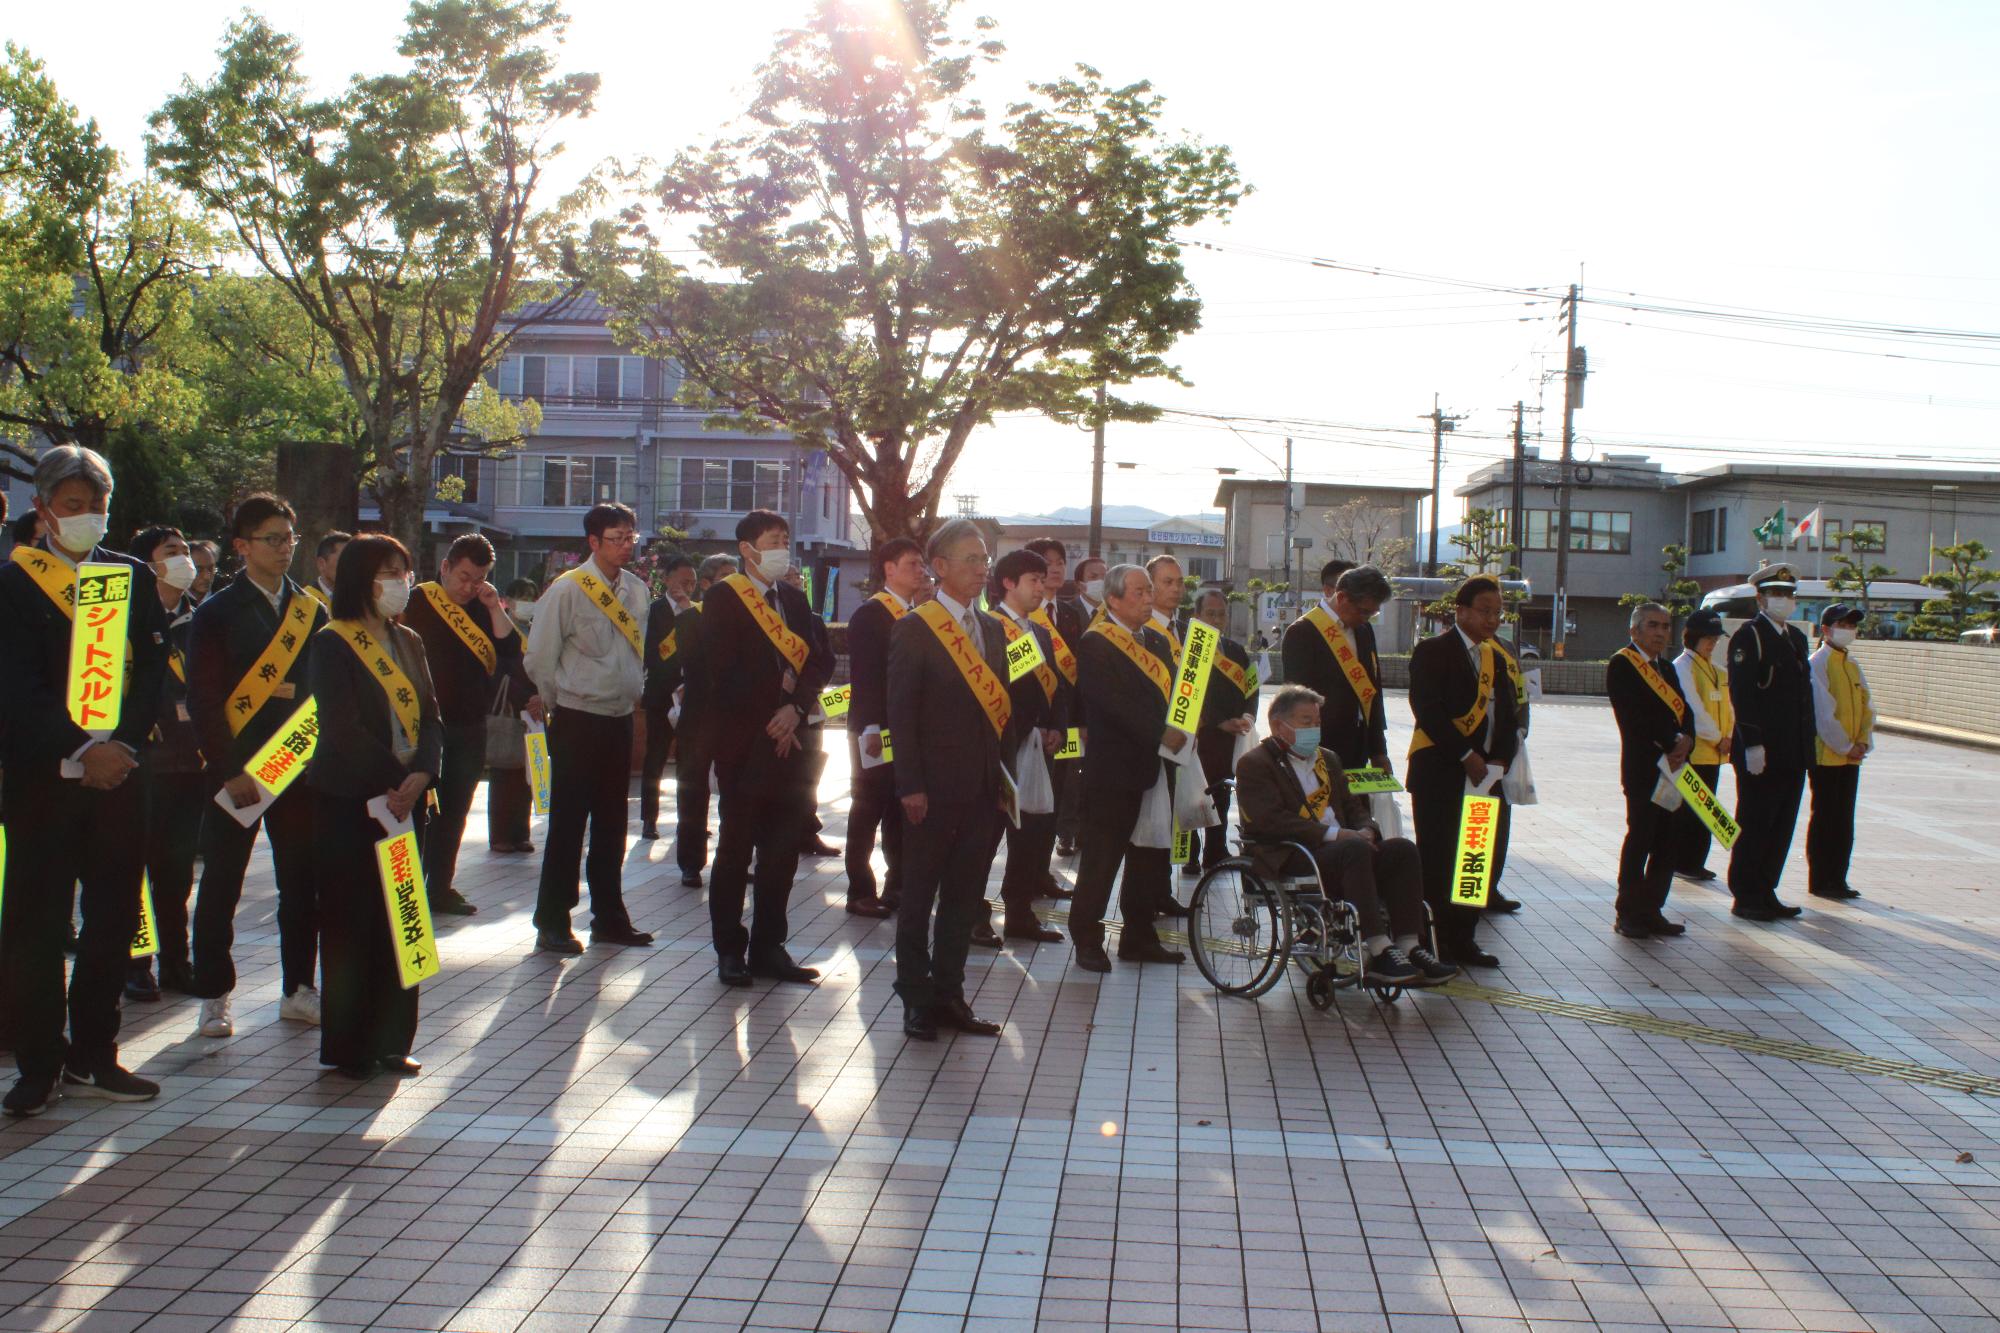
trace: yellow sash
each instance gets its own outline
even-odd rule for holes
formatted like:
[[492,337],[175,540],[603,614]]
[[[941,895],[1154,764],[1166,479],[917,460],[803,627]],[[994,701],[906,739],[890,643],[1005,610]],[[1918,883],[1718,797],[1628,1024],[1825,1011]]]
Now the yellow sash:
[[584,566],[578,566],[563,577],[572,578],[585,592],[591,601],[607,616],[623,635],[635,653],[643,660],[643,642],[640,626],[613,591]]
[[[1038,661],[1032,669],[1047,698],[1053,702],[1057,688],[1055,675],[1045,661]],[[1010,644],[1023,635],[1028,633],[1008,615],[999,618]]]
[[1072,686],[1076,684],[1078,663],[1075,653],[1058,632],[1046,607],[1041,607],[1030,613],[1029,619],[1044,628],[1050,635],[1056,665],[1067,682]]
[[286,680],[303,648],[315,618],[314,604],[305,597],[294,596],[287,604],[275,635],[233,690],[226,716],[232,735],[240,734]]
[[460,640],[481,662],[487,674],[491,675],[497,670],[497,650],[491,638],[477,626],[466,610],[451,599],[437,582],[427,582],[418,586],[417,591],[423,593],[438,615],[453,631]]
[[1662,701],[1669,706],[1678,722],[1686,722],[1686,703],[1660,675],[1652,662],[1628,644],[1614,655],[1623,659],[1632,665],[1642,679]]
[[1102,635],[1152,681],[1164,699],[1171,699],[1172,675],[1168,667],[1121,625],[1107,617],[1094,621],[1086,632]]
[[802,670],[808,656],[809,648],[804,638],[792,632],[775,610],[758,591],[747,576],[737,573],[728,576],[721,582],[735,593],[759,628],[794,671]]
[[1363,718],[1371,716],[1373,703],[1379,692],[1366,667],[1350,643],[1340,622],[1321,605],[1313,607],[1305,616],[1326,643],[1354,693]]
[[74,620],[75,571],[64,562],[37,548],[22,542],[13,548],[11,560],[21,567],[55,604],[67,619]]
[[1500,663],[1505,669],[1514,687],[1517,708],[1526,704],[1528,699],[1525,677],[1516,659],[1507,650],[1495,647]]
[[1306,801],[1300,810],[1301,817],[1318,820],[1330,805],[1332,794],[1330,772],[1323,749],[1315,754],[1313,769],[1317,783],[1315,790],[1307,795]]
[[991,669],[960,623],[939,603],[931,601],[916,609],[918,616],[934,633],[985,713],[997,736],[1003,736],[1011,714],[1011,705],[1004,680]]
[[1163,635],[1168,641],[1176,661],[1180,660],[1183,645],[1179,637],[1173,630],[1170,623],[1164,625],[1154,622],[1150,612],[1147,624]]
[[[1497,650],[1490,639],[1480,644],[1480,666],[1477,695],[1474,703],[1467,713],[1454,720],[1454,725],[1463,737],[1470,737],[1483,726],[1492,696],[1495,679]],[[1415,729],[1411,746],[1408,754],[1412,755],[1434,744],[1420,726]]]
[[169,666],[174,676],[185,686],[186,680],[186,673],[183,656],[179,648],[169,645]]
[[350,621],[332,621],[330,627],[348,644],[367,667],[387,697],[409,746],[418,745],[422,706],[414,685],[396,663],[384,645],[376,641],[361,623]]
[[1249,678],[1244,669],[1218,651],[1213,664],[1213,671],[1223,675],[1226,681],[1248,700],[1251,694]]
[[329,598],[317,585],[317,583],[302,585],[305,594],[327,611],[330,617],[331,611],[331,606]]
[[[15,545],[11,557],[72,623],[71,678],[65,684],[72,721],[87,730],[105,731],[116,726],[124,694],[130,688],[129,627],[117,637],[114,648],[103,647],[106,631],[102,625],[85,627],[91,638],[85,639],[74,622],[78,580],[86,572],[81,565],[76,570],[47,552],[24,543]],[[112,618],[129,618],[130,581],[123,566],[92,565],[88,568],[96,573],[89,580],[94,600],[116,610]],[[114,696],[104,682],[114,675],[121,680],[121,690]],[[112,581],[122,583],[123,592],[111,586]],[[93,706],[108,702],[109,712]]]
[[[1696,656],[1691,664],[1698,703],[1716,725],[1724,739],[1732,734],[1734,721],[1733,708],[1721,670],[1708,660]],[[1690,761],[1699,764],[1718,764],[1722,759],[1717,743],[1697,739]]]
[[908,608],[893,594],[885,590],[874,595],[870,600],[882,604],[894,620],[899,620],[908,612]]
[[[1853,661],[1844,650],[1832,649],[1827,665],[1827,682],[1834,704],[1836,718],[1853,743],[1865,743],[1871,739],[1874,718],[1869,691]],[[1822,741],[1815,738],[1816,762],[1828,766],[1844,766],[1853,762],[1843,753],[1834,752]]]

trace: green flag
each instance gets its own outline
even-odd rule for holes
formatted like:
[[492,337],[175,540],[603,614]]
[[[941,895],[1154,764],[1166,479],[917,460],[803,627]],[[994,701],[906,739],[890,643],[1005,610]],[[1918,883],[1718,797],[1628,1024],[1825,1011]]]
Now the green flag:
[[1776,545],[1783,540],[1788,526],[1786,508],[1782,504],[1779,509],[1763,523],[1753,528],[1753,534],[1764,545]]

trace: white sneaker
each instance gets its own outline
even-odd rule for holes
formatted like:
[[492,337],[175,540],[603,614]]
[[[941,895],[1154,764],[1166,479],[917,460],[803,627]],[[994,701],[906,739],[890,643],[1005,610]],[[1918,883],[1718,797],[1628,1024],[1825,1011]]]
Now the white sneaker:
[[234,1035],[234,1029],[230,998],[226,996],[213,999],[206,999],[202,1002],[197,1029],[198,1036],[212,1038],[226,1038]]
[[302,987],[296,991],[282,998],[279,1010],[279,1018],[316,1026],[321,1024],[321,997],[315,989],[310,987]]

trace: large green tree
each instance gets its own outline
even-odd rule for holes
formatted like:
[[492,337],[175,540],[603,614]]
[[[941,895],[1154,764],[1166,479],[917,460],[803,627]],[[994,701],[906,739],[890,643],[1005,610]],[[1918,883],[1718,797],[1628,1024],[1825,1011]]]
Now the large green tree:
[[590,184],[551,202],[543,175],[561,150],[560,127],[592,110],[598,76],[558,71],[558,50],[567,20],[555,0],[418,0],[410,9],[399,72],[354,78],[338,96],[316,97],[309,91],[297,42],[249,14],[228,29],[213,80],[188,83],[153,116],[149,157],[165,176],[225,220],[238,242],[322,339],[354,411],[360,481],[371,490],[390,532],[416,542],[437,456],[447,450],[483,450],[518,439],[540,422],[537,405],[503,403],[485,382],[514,335],[506,316],[533,299],[553,318],[582,291],[582,281],[562,258],[592,193]]
[[1984,563],[1992,557],[1992,551],[1982,542],[1971,540],[1932,549],[1942,566],[1919,580],[1942,594],[1921,604],[1920,613],[1912,619],[1907,630],[1912,638],[1952,641],[1967,630],[2000,622],[1989,588],[2000,581],[2000,571]]
[[[934,518],[947,479],[975,430],[1002,410],[1031,409],[1072,421],[1091,417],[1097,387],[1180,377],[1165,355],[1199,320],[1200,304],[1183,271],[1176,232],[1229,212],[1244,190],[1228,150],[1170,137],[1161,129],[1162,98],[1145,82],[1113,86],[1091,68],[1035,85],[995,123],[972,92],[976,68],[1000,55],[989,20],[954,25],[954,0],[819,1],[802,27],[783,33],[758,76],[742,130],[675,157],[617,239],[598,248],[593,274],[628,344],[681,365],[684,399],[741,428],[790,431],[804,445],[823,449],[854,485],[870,529],[879,537],[922,532]],[[688,230],[707,263],[689,269],[670,252]],[[1104,416],[1147,420],[1150,408],[1112,396]]]

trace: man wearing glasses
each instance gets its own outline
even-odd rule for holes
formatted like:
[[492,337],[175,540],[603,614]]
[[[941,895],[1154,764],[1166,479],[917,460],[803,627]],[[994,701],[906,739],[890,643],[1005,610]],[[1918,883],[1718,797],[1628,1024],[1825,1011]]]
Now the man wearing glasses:
[[231,520],[232,545],[244,564],[240,576],[199,605],[190,624],[187,705],[204,763],[208,791],[221,788],[220,807],[205,808],[200,839],[203,868],[191,921],[192,993],[203,999],[196,1035],[215,1038],[233,1036],[233,920],[260,823],[271,842],[277,890],[283,993],[280,1017],[310,1024],[320,1022],[320,1001],[315,985],[318,936],[317,886],[312,850],[312,813],[302,787],[294,783],[247,825],[229,812],[254,807],[267,794],[245,769],[305,701],[311,637],[328,622],[325,609],[286,575],[297,542],[294,511],[282,498],[256,493],[239,504]]
[[[549,820],[535,916],[538,949],[562,955],[581,955],[584,947],[571,931],[570,914],[580,900],[579,863],[591,889],[592,943],[647,946],[654,937],[633,927],[622,896],[634,713],[643,690],[643,631],[650,603],[647,585],[628,570],[637,542],[637,515],[622,503],[597,503],[583,521],[590,558],[553,582],[537,603],[523,663],[546,707],[551,769]],[[583,859],[586,827],[589,834],[589,857]]]

